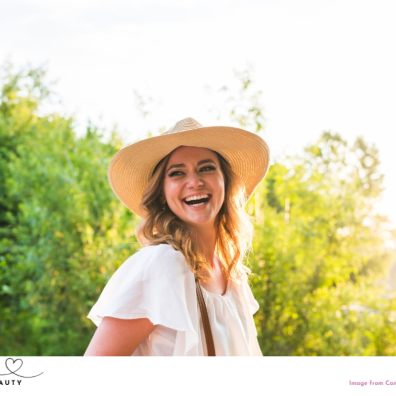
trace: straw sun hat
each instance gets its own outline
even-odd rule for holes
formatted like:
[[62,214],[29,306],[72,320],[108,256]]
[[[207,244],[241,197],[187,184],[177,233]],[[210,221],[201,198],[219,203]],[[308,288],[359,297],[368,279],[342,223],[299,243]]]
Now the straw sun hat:
[[205,127],[192,118],[186,118],[176,123],[174,127],[160,135],[139,141],[125,147],[116,153],[112,159],[108,171],[108,177],[112,190],[125,206],[143,218],[146,214],[144,209],[140,206],[144,190],[155,167],[160,160],[179,146],[190,146],[206,148],[216,151],[226,159],[235,173],[240,177],[245,186],[248,198],[252,195],[257,185],[266,174],[269,164],[269,150],[265,141],[256,134],[238,128],[222,126],[213,126]]

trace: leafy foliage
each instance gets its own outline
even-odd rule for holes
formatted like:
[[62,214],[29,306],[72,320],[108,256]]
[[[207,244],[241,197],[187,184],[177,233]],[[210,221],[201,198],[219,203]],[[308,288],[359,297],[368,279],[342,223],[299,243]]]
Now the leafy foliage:
[[[392,256],[386,249],[385,220],[374,214],[372,207],[381,190],[382,177],[378,170],[378,155],[374,147],[370,147],[360,138],[351,146],[338,135],[325,132],[317,143],[307,148],[303,156],[289,159],[273,165],[269,174],[256,195],[256,202],[250,203],[250,210],[257,218],[254,246],[254,254],[250,259],[255,276],[253,280],[254,290],[262,308],[256,317],[263,354],[269,355],[393,355],[396,351],[392,329],[395,325],[395,295],[386,291],[384,281],[387,276]],[[385,333],[392,342],[384,344],[378,335]]]
[[0,199],[1,213],[0,274],[1,278],[0,301],[0,354],[53,355],[66,355],[81,354],[90,337],[92,327],[85,317],[108,277],[114,269],[114,265],[136,248],[135,241],[132,237],[134,220],[128,211],[120,206],[116,201],[107,183],[106,171],[109,158],[122,145],[114,135],[108,143],[102,143],[100,132],[90,127],[82,138],[77,139],[73,129],[72,120],[63,118],[55,114],[40,117],[37,113],[40,97],[35,94],[43,75],[42,69],[7,77],[7,83],[3,85],[2,100],[0,106],[1,176],[1,194]]

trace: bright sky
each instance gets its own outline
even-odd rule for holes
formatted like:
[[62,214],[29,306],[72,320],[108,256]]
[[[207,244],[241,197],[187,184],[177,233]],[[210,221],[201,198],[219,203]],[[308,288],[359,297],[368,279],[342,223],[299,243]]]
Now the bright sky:
[[[0,5],[0,62],[8,58],[17,65],[46,65],[51,79],[57,80],[56,90],[62,100],[61,110],[76,116],[82,130],[88,119],[108,129],[116,123],[128,143],[149,131],[156,131],[158,127],[170,127],[181,118],[192,116],[204,124],[219,123],[208,110],[212,107],[222,108],[218,95],[208,94],[208,87],[215,90],[224,85],[235,84],[234,71],[251,66],[257,90],[261,90],[266,124],[265,136],[275,157],[283,153],[298,153],[303,146],[316,140],[323,130],[341,133],[349,141],[360,135],[379,147],[386,189],[380,210],[389,214],[396,226],[396,187],[394,135],[396,130],[396,1],[389,0],[168,0],[125,1],[121,0],[1,0]],[[149,99],[148,108],[151,113],[145,121],[136,109],[135,90]]]

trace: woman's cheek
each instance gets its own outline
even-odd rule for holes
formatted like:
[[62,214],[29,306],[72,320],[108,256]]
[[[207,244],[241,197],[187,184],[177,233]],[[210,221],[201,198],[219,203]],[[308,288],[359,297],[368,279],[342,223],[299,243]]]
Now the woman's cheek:
[[165,197],[168,202],[178,202],[179,191],[180,187],[178,183],[174,182],[170,182],[166,185],[165,192]]

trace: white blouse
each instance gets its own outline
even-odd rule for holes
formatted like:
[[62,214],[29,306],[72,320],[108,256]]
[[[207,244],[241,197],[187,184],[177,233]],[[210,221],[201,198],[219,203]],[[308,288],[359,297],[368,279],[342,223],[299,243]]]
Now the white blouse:
[[[128,258],[115,272],[109,280],[96,303],[87,315],[98,327],[105,316],[125,319],[148,318],[156,327],[134,352],[133,356],[207,355],[206,342],[196,294],[195,279],[182,253],[165,244],[144,247]],[[228,356],[233,355],[262,355],[257,339],[257,334],[253,317],[259,306],[252,293],[245,274],[240,280],[229,280],[225,294],[221,295],[202,288],[214,340],[216,355]]]

